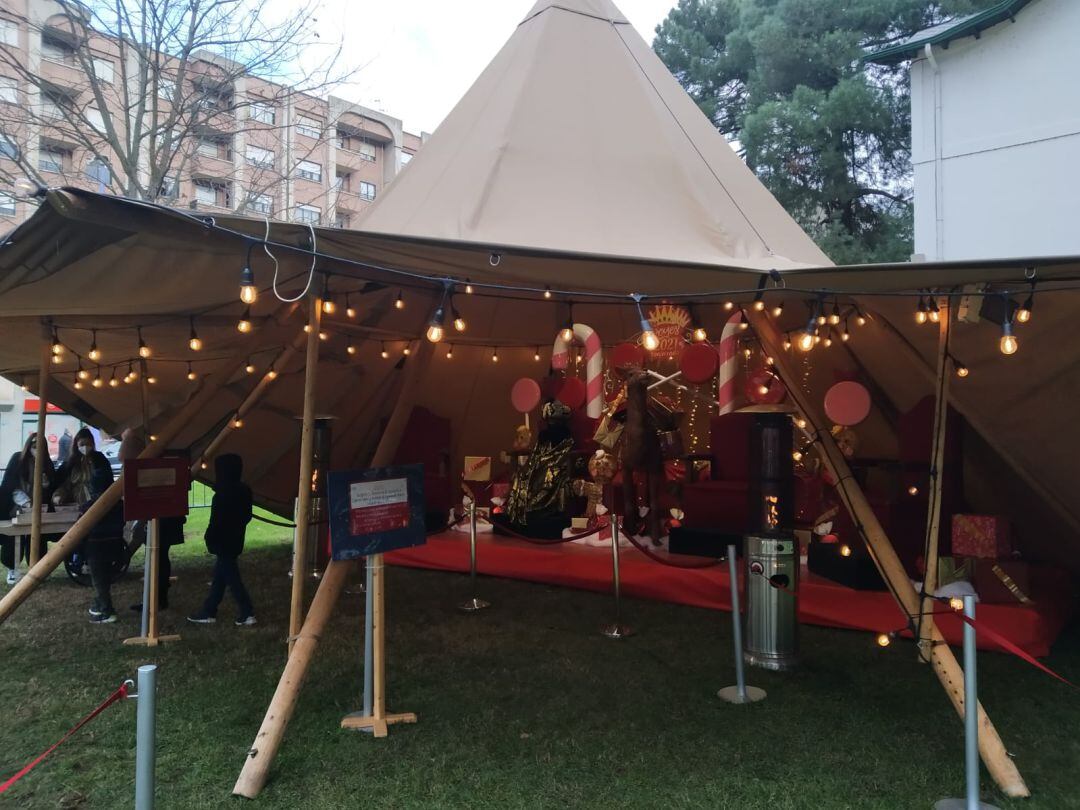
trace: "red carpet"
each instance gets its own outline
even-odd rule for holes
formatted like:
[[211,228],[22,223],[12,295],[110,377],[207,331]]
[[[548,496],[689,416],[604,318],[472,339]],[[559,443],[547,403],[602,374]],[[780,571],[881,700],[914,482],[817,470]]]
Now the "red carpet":
[[[611,549],[585,547],[574,544],[543,546],[507,538],[481,534],[478,545],[478,572],[482,574],[605,592],[611,587]],[[1032,586],[1036,605],[1004,604],[980,604],[977,618],[1031,654],[1044,657],[1070,618],[1074,608],[1068,576],[1048,568]],[[621,551],[622,588],[626,595],[708,608],[730,610],[727,563],[702,569],[682,569],[654,562],[635,549]],[[903,615],[888,592],[857,591],[809,574],[804,567],[799,592],[799,614],[803,623],[878,633],[896,630],[906,626]],[[403,566],[462,572],[469,570],[468,535],[449,532],[429,537],[426,545],[386,554],[387,563]],[[939,618],[940,629],[951,644],[961,643],[962,622],[945,615]],[[980,638],[979,648],[998,650],[995,644]],[[698,559],[677,557],[675,562],[690,562]]]

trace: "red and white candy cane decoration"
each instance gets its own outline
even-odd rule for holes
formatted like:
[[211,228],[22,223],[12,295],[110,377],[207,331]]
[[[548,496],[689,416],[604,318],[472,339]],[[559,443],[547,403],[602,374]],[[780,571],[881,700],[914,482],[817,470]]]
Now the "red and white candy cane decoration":
[[[586,415],[591,418],[600,418],[603,410],[603,357],[601,341],[595,330],[585,324],[573,323],[573,338],[584,346],[586,361]],[[569,353],[570,343],[564,340],[560,331],[554,343],[551,367],[557,370],[565,370],[569,365],[570,360]]]
[[718,376],[718,403],[720,416],[735,410],[736,387],[735,380],[738,370],[738,335],[743,317],[742,312],[737,312],[728,319],[723,328],[720,341],[717,347],[720,361]]

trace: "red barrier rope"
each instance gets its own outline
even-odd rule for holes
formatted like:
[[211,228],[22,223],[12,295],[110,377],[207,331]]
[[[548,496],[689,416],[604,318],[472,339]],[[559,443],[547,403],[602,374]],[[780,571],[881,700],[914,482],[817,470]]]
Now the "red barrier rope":
[[689,569],[702,569],[711,567],[721,564],[716,560],[710,560],[706,562],[698,563],[676,563],[662,557],[638,542],[633,535],[625,534],[628,540],[640,551],[647,557],[661,564],[676,568]]
[[101,704],[80,721],[59,740],[0,786],[0,794],[3,794],[43,761],[46,757],[88,723],[110,706],[126,697],[128,693],[128,687],[125,682]]
[[500,523],[491,523],[497,530],[502,531],[515,538],[538,545],[556,545],[569,542],[587,537],[598,533],[601,529],[601,527],[586,530],[586,531],[561,538],[547,539],[532,538],[522,534],[510,528],[506,524]]

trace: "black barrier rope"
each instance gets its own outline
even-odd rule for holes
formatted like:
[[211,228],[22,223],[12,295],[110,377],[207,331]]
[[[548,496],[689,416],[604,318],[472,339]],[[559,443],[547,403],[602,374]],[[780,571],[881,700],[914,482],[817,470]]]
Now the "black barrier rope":
[[257,514],[253,514],[252,517],[256,520],[271,525],[286,528],[296,529],[296,524],[291,522],[278,521],[263,517]]
[[537,545],[556,545],[569,542],[587,537],[600,532],[601,527],[586,530],[586,531],[561,538],[545,539],[529,537],[514,530],[507,525],[502,523],[497,524],[492,521],[492,525],[497,529],[504,532],[513,537]]

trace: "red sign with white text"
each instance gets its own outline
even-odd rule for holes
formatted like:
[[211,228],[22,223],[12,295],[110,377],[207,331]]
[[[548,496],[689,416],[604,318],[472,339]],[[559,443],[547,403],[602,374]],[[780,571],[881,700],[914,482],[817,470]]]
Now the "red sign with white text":
[[349,487],[350,511],[350,532],[354,535],[363,535],[409,527],[410,515],[407,486],[407,479],[403,478],[381,480],[352,482]]
[[156,459],[133,459],[125,461],[123,467],[123,481],[124,517],[126,521],[186,516],[188,512],[188,492],[190,484],[190,471],[187,460],[182,458],[160,458]]

